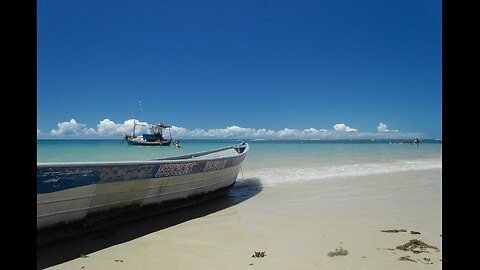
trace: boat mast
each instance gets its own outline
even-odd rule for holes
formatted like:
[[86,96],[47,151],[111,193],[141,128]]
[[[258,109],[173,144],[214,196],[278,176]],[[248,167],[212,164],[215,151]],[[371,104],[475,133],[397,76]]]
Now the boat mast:
[[134,120],[133,133],[133,137],[135,137],[135,125],[136,127],[135,118]]
[[142,109],[142,103],[140,100],[138,103],[138,109],[137,114],[135,119],[134,117],[133,135],[134,138],[135,136],[135,128],[137,124],[135,122],[136,118],[140,118],[139,117],[140,112]]

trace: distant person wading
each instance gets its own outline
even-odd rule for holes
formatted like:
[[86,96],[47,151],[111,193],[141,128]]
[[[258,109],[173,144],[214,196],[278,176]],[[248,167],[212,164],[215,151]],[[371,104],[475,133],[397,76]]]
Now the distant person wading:
[[417,138],[412,142],[417,146],[417,148],[420,142],[418,138]]

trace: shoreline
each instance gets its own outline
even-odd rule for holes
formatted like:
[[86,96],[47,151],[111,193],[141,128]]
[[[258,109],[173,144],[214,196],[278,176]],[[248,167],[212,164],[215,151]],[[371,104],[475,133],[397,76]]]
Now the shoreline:
[[[50,269],[93,269],[97,268],[128,269],[256,269],[406,269],[419,268],[442,269],[442,169],[388,173],[375,175],[336,178],[262,186],[258,179],[240,180],[227,196],[164,215],[127,224],[106,231],[52,245],[39,250],[37,262]],[[427,249],[419,253],[397,249],[415,238],[439,249]],[[51,257],[60,256],[57,252],[77,246],[76,250],[62,259]],[[341,248],[348,251],[348,255],[331,257],[327,254]],[[256,252],[265,252],[263,257],[253,257]],[[138,233],[142,226],[150,228],[142,233]],[[385,232],[381,230],[403,230],[398,232]],[[122,234],[131,236],[122,238]]]

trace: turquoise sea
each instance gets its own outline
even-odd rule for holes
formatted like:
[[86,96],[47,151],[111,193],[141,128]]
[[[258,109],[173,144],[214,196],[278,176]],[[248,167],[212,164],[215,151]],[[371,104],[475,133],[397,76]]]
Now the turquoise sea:
[[[436,140],[423,140],[418,147],[413,144],[406,143],[401,140],[352,140],[330,141],[302,140],[244,140],[250,144],[250,150],[244,162],[239,178],[258,178],[265,184],[273,184],[287,182],[323,179],[335,177],[377,174],[401,171],[436,169],[442,169],[442,141]],[[123,139],[112,140],[37,140],[37,162],[121,161],[134,160],[146,160],[163,157],[174,156],[214,149],[236,144],[240,140],[222,139],[217,140],[197,139],[185,139],[180,141],[181,145],[179,149],[172,146],[138,146],[128,145]]]

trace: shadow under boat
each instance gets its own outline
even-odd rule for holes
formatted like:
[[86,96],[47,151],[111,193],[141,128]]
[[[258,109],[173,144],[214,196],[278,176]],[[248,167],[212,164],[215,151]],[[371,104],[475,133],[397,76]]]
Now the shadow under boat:
[[[177,225],[190,220],[205,216],[230,207],[240,203],[249,199],[261,192],[263,188],[259,179],[243,179],[237,181],[227,192],[221,191],[215,194],[210,194],[209,197],[196,198],[195,201],[184,201],[185,206],[180,206],[176,205],[172,210],[166,210],[163,208],[161,213],[154,213],[151,208],[149,213],[138,213],[144,217],[134,220],[96,231],[63,239],[43,245],[37,246],[37,269],[42,269],[66,262],[78,258],[83,254],[88,254],[119,244],[123,243],[166,228]],[[37,241],[42,236],[37,234]]]

